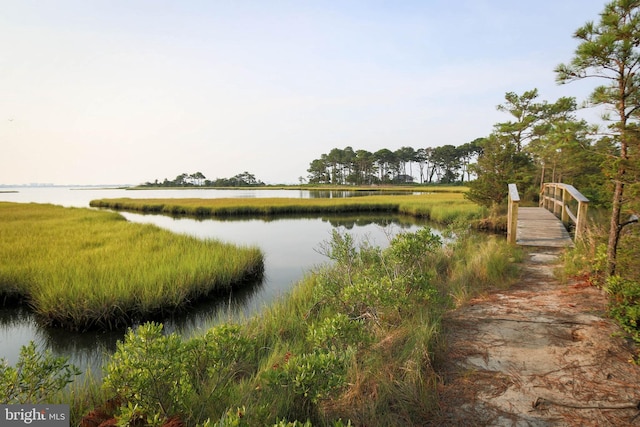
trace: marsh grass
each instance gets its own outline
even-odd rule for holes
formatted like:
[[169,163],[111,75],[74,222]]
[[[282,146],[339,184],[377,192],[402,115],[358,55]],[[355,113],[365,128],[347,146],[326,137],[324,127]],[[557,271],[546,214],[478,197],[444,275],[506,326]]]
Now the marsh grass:
[[508,245],[501,239],[491,236],[474,235],[454,242],[440,262],[440,270],[446,272],[440,279],[440,291],[446,293],[454,305],[460,305],[478,294],[490,289],[505,289],[514,283],[518,276],[519,269],[518,265],[523,260],[523,252],[521,248]]
[[253,199],[224,198],[216,199],[135,199],[129,198],[92,200],[89,204],[94,207],[150,213],[157,213],[173,215],[187,215],[203,217],[215,216],[220,217],[252,215],[261,215],[265,216],[289,214],[332,214],[362,212],[377,213],[397,213],[430,219],[442,223],[448,223],[460,218],[468,220],[479,219],[484,213],[484,209],[464,198],[464,191],[416,194],[396,195],[378,195],[332,199],[257,198]]
[[204,240],[172,233],[154,226],[129,223],[117,213],[103,212],[77,208],[65,208],[49,205],[0,203],[0,294],[21,298],[34,310],[45,323],[80,330],[97,327],[104,328],[117,328],[148,317],[180,310],[191,301],[230,287],[262,273],[262,256],[258,248],[238,247],[213,240]]

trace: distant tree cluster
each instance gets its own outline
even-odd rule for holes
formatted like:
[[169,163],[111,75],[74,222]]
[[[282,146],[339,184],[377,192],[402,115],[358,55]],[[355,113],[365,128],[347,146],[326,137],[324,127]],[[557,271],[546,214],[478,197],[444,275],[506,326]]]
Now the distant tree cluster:
[[153,182],[147,182],[141,186],[146,187],[229,187],[252,187],[266,185],[252,174],[246,171],[229,178],[218,178],[212,181],[208,179],[200,172],[190,174],[184,173],[180,174],[173,181],[166,178],[161,182],[157,179]]
[[327,154],[322,154],[320,158],[312,161],[307,171],[309,183],[316,184],[339,184],[366,185],[386,183],[402,184],[415,182],[424,183],[461,183],[469,180],[471,173],[469,166],[477,156],[480,150],[479,139],[457,147],[452,145],[415,149],[411,147],[402,147],[394,151],[385,148],[372,152],[362,149],[355,151],[352,147],[348,146],[343,149],[334,148]]

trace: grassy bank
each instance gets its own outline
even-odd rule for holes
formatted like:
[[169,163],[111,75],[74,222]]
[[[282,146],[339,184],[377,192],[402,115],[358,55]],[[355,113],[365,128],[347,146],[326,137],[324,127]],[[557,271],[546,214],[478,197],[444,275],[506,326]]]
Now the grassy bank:
[[73,329],[121,327],[133,321],[181,309],[191,301],[211,293],[224,290],[262,272],[262,256],[258,248],[241,248],[211,240],[206,241],[172,233],[154,226],[129,223],[118,214],[84,209],[35,204],[0,203],[0,296],[24,300],[46,323]]
[[[432,367],[433,356],[440,345],[440,318],[443,312],[462,300],[487,288],[507,285],[516,273],[517,253],[501,239],[461,234],[458,239],[445,245],[426,228],[414,233],[399,234],[385,250],[364,243],[357,246],[349,234],[336,233],[322,249],[333,264],[313,271],[286,296],[256,317],[239,324],[223,323],[201,336],[189,339],[163,334],[161,325],[149,324],[129,333],[106,368],[105,380],[100,393],[92,405],[101,406],[88,417],[98,423],[114,415],[122,422],[137,420],[160,424],[177,416],[191,425],[227,426],[290,425],[339,426],[348,424],[374,426],[405,425],[425,425],[437,411],[437,376]],[[86,397],[83,410],[76,406],[76,411],[87,414]]]
[[413,195],[380,195],[333,199],[324,198],[318,199],[270,198],[239,199],[235,198],[209,199],[137,199],[129,198],[92,200],[89,206],[147,213],[157,213],[173,215],[187,215],[204,217],[217,216],[304,214],[328,214],[362,212],[390,212],[422,217],[445,223],[458,219],[476,219],[482,216],[484,209],[465,199],[463,192],[442,192]]

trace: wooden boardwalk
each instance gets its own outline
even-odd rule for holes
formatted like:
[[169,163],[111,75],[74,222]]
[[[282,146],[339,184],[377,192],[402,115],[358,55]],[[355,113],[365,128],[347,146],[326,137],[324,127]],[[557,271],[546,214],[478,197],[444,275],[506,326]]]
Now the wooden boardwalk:
[[557,247],[570,247],[574,246],[572,239],[562,222],[552,213],[545,208],[527,207],[520,207],[518,210],[516,240],[516,244],[524,246]]

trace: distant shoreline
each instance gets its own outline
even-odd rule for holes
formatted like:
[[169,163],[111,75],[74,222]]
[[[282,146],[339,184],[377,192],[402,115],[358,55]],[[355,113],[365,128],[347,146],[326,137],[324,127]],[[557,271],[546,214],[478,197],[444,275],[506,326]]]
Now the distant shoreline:
[[92,189],[101,188],[130,188],[134,186],[130,184],[0,184],[0,191],[4,191],[1,189],[12,188],[63,188],[88,188]]

